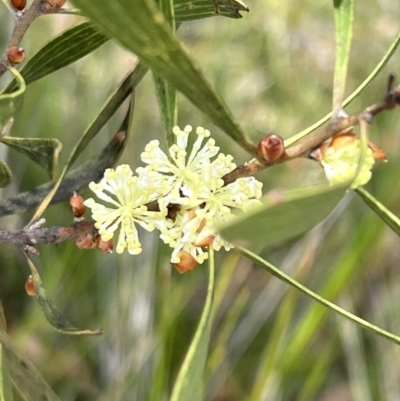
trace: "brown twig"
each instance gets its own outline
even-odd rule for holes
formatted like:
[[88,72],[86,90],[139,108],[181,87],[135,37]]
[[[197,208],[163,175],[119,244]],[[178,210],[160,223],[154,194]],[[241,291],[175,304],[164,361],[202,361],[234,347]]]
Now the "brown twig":
[[48,228],[32,227],[26,227],[21,230],[0,231],[0,244],[11,244],[19,246],[23,248],[30,246],[34,247],[38,244],[57,244],[67,240],[76,242],[83,241],[89,234],[93,237],[98,236],[97,230],[94,227],[94,221],[81,221],[75,223],[69,227],[52,227]]
[[59,13],[63,13],[64,9],[52,10],[48,9],[47,5],[46,0],[34,0],[29,8],[22,11],[13,10],[11,6],[10,8],[14,15],[15,23],[12,33],[4,51],[0,58],[0,77],[7,71],[10,66],[7,56],[9,49],[14,46],[19,46],[20,43],[26,32],[35,19],[42,15]]
[[400,86],[393,88],[394,76],[391,74],[388,79],[388,87],[384,98],[381,102],[371,105],[361,112],[332,122],[324,129],[315,133],[308,135],[300,140],[292,146],[286,149],[284,157],[277,162],[261,164],[257,159],[253,159],[244,165],[237,168],[223,177],[226,186],[241,177],[251,176],[274,165],[289,161],[296,158],[309,157],[310,153],[317,148],[323,143],[332,137],[347,129],[359,124],[360,119],[363,119],[370,123],[374,116],[384,111],[391,110],[400,104]]
[[[300,157],[309,157],[310,153],[317,148],[324,142],[335,135],[347,129],[359,124],[360,120],[364,120],[370,123],[374,116],[384,111],[393,109],[400,104],[400,86],[393,89],[393,78],[391,75],[388,80],[388,89],[383,100],[380,102],[368,107],[360,113],[330,123],[324,130],[305,137],[300,140],[294,145],[287,149],[283,158],[276,162],[262,165],[255,159],[237,168],[223,177],[226,185],[241,177],[247,177],[278,164]],[[98,233],[94,226],[94,221],[83,221],[74,223],[71,227],[54,227],[50,228],[28,227],[21,230],[5,231],[0,231],[0,244],[13,244],[21,247],[24,249],[30,249],[34,250],[36,245],[40,243],[47,244],[56,244],[68,240],[73,241],[78,244],[83,242],[89,237],[90,239],[98,237]],[[157,201],[147,204],[148,210],[155,211],[159,210]]]

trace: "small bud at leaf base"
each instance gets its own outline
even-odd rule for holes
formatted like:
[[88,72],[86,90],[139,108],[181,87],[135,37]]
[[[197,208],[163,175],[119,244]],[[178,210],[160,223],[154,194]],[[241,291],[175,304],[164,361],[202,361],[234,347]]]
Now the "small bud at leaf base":
[[23,48],[18,46],[12,46],[8,51],[7,55],[7,59],[10,64],[13,65],[19,64],[24,60],[25,56],[25,52]]
[[82,217],[86,210],[86,206],[84,205],[84,201],[83,197],[76,192],[74,192],[70,199],[69,204],[70,204],[70,208],[75,217]]
[[112,253],[114,247],[113,240],[111,239],[107,241],[103,241],[101,238],[98,243],[98,248],[102,251],[106,253]]
[[258,154],[265,160],[268,162],[275,162],[280,160],[283,156],[285,152],[284,141],[280,136],[273,134],[268,134],[260,141],[257,147]]
[[29,296],[35,296],[36,294],[35,286],[34,285],[32,275],[30,275],[26,281],[25,286],[26,291]]
[[11,0],[11,2],[12,6],[18,10],[23,10],[26,6],[27,1],[25,0]]
[[180,251],[179,254],[180,262],[178,263],[173,263],[173,265],[178,272],[180,273],[184,273],[192,270],[197,266],[197,262],[195,258],[189,253],[184,251]]

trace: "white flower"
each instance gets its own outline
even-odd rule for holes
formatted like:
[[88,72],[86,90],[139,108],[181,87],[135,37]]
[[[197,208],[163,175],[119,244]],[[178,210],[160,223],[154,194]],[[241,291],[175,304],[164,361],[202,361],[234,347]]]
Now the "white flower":
[[[96,194],[99,199],[112,205],[109,207],[97,202],[92,198],[85,201],[85,205],[92,210],[92,216],[95,221],[95,226],[98,230],[103,241],[107,241],[111,239],[120,225],[120,233],[118,242],[116,248],[116,253],[122,253],[126,247],[130,254],[139,254],[142,250],[135,224],[138,224],[147,230],[152,231],[155,227],[166,215],[166,207],[159,212],[152,212],[147,210],[146,204],[154,200],[159,196],[158,189],[149,184],[149,172],[144,169],[139,170],[139,176],[134,176],[128,165],[120,165],[114,170],[108,168],[105,172],[104,177],[99,184],[93,182],[89,184],[89,188]],[[160,184],[161,180],[157,177],[153,177],[156,183]]]
[[[159,141],[151,141],[146,147],[141,157],[146,166],[137,169],[135,177],[127,164],[106,171],[104,177],[99,184],[92,183],[88,185],[101,201],[106,202],[109,206],[98,203],[93,199],[88,199],[84,204],[92,209],[92,215],[100,235],[104,241],[111,239],[119,226],[120,233],[116,251],[121,254],[126,247],[130,254],[139,254],[141,250],[136,223],[151,232],[155,228],[161,231],[160,238],[173,249],[170,262],[181,272],[191,270],[197,263],[201,263],[208,258],[207,246],[211,245],[218,251],[222,246],[228,251],[232,246],[221,238],[216,229],[217,224],[229,221],[234,218],[233,209],[245,210],[260,201],[262,184],[252,177],[240,178],[226,186],[223,177],[236,168],[232,156],[221,154],[213,139],[204,140],[209,137],[210,132],[199,126],[196,130],[197,137],[190,151],[187,150],[189,134],[193,127],[187,126],[184,130],[174,127],[173,131],[176,137],[176,143],[169,148],[168,155],[161,150]],[[149,211],[147,205],[157,201],[159,212]],[[167,216],[168,206],[176,206],[176,216]]]
[[232,212],[232,208],[244,210],[250,205],[259,204],[257,200],[262,196],[261,192],[262,184],[252,177],[246,178],[240,178],[231,184],[224,186],[222,179],[218,188],[213,188],[203,187],[201,192],[199,192],[198,197],[199,206],[195,208],[182,208],[179,213],[175,221],[170,223],[162,228],[160,238],[167,244],[174,248],[171,258],[171,263],[180,263],[179,254],[183,251],[188,253],[194,257],[198,263],[202,263],[208,257],[208,253],[202,248],[211,244],[217,252],[223,247],[227,250],[231,249],[233,246],[225,241],[216,230],[216,225],[225,222],[232,220],[236,217]]
[[160,149],[160,145],[158,141],[151,141],[146,147],[141,156],[142,161],[149,165],[146,168],[164,175],[169,184],[169,188],[168,192],[164,194],[170,203],[181,204],[187,206],[196,206],[197,202],[197,194],[204,187],[215,185],[215,181],[217,181],[227,173],[233,170],[236,166],[232,161],[232,157],[221,155],[212,163],[210,159],[217,155],[219,148],[215,146],[215,141],[209,138],[202,148],[203,140],[208,137],[211,133],[200,126],[196,130],[197,138],[189,155],[186,149],[188,144],[189,133],[193,130],[191,126],[186,126],[183,131],[178,127],[173,127],[173,132],[176,137],[176,143],[169,148],[169,157]]

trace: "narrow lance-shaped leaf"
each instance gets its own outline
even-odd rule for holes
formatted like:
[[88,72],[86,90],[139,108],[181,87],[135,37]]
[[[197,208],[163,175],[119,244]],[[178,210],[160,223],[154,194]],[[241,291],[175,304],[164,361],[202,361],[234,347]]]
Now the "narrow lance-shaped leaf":
[[[167,149],[175,143],[172,129],[177,123],[178,110],[177,105],[177,91],[168,81],[163,78],[159,77],[153,73],[154,83],[161,116],[161,118],[166,145]],[[173,4],[172,0],[158,0],[158,3],[163,14],[171,29],[171,33],[175,33],[176,25]]]
[[[92,52],[109,40],[107,36],[89,22],[83,22],[68,29],[52,39],[38,51],[35,55],[30,58],[20,71],[25,80],[27,85],[52,73],[84,57]],[[247,6],[239,0],[218,0],[218,14],[216,14],[214,4],[210,1],[201,0],[199,1],[178,1],[174,3],[174,9],[177,15],[176,18],[177,22],[181,22],[215,16],[222,16],[234,18],[242,18],[238,11],[248,11]],[[13,91],[17,88],[17,84],[14,79],[5,89],[5,93],[9,93]],[[11,9],[8,0],[3,0],[7,5]]]
[[19,138],[7,136],[3,136],[0,140],[4,144],[20,153],[24,154],[47,171],[52,180],[55,176],[57,171],[59,154],[61,153],[62,145],[58,139],[50,138]]
[[95,23],[99,24],[104,31],[134,53],[138,55],[143,62],[152,69],[155,74],[166,79],[180,91],[195,105],[249,153],[256,154],[255,147],[249,142],[244,133],[236,122],[225,104],[212,88],[198,68],[171,33],[166,21],[154,2],[145,0],[116,0],[112,2],[105,0],[98,0],[95,8],[85,0],[75,0],[74,3],[82,9]]
[[329,187],[326,183],[308,187],[279,192],[279,200],[274,199],[270,200],[261,198],[264,204],[243,215],[239,216],[230,223],[221,227],[221,235],[229,242],[241,245],[253,249],[274,246],[308,231],[328,215],[344,195],[349,185]]
[[55,330],[64,334],[77,335],[97,335],[102,334],[102,330],[81,330],[74,327],[67,319],[66,320],[56,308],[52,300],[48,296],[38,272],[30,258],[26,254],[27,261],[31,270],[33,282],[35,290],[35,296],[46,319]]
[[176,21],[181,22],[190,20],[194,20],[216,16],[223,16],[231,18],[242,18],[240,11],[249,11],[247,5],[240,0],[217,0],[213,1],[205,0],[195,0],[191,1],[183,0],[174,0],[174,10]]
[[0,188],[4,188],[8,186],[11,182],[12,178],[12,174],[10,169],[7,163],[0,161]]
[[[53,401],[61,401],[35,368],[30,361],[19,354],[14,348],[9,337],[6,333],[4,324],[0,323],[0,344],[5,356],[10,376],[10,380],[16,391],[17,391],[24,401],[36,401],[40,400]],[[4,319],[4,316],[1,303],[0,304],[0,320]],[[12,397],[10,398],[5,398],[4,401],[12,401]]]
[[306,295],[344,317],[352,321],[360,326],[396,343],[400,345],[400,337],[368,322],[339,307],[335,304],[323,298],[292,278],[276,267],[248,250],[243,248],[238,249],[247,257],[258,265],[286,283],[302,292]]
[[336,40],[335,63],[334,77],[333,96],[333,107],[334,113],[340,111],[342,107],[342,102],[345,89],[348,65],[351,45],[352,32],[354,16],[354,0],[333,0],[335,19],[335,34]]
[[229,242],[239,244],[247,248],[256,249],[274,246],[308,231],[325,218],[333,209],[359,175],[365,162],[368,145],[368,127],[365,120],[360,119],[361,134],[360,139],[360,153],[357,168],[352,179],[339,185],[330,186],[326,184],[322,184],[280,192],[278,201],[275,194],[271,200],[261,198],[264,204],[247,213],[240,215],[229,223],[220,227],[221,235]]
[[[105,34],[101,32],[89,22],[85,22],[74,26],[66,30],[54,38],[41,48],[35,55],[30,58],[20,71],[27,85],[48,75],[80,59],[93,51],[109,40]],[[9,93],[15,90],[17,84],[14,79],[5,89],[5,93]]]
[[212,247],[209,248],[209,274],[207,294],[206,300],[199,324],[179,372],[172,391],[170,401],[185,401],[192,400],[196,401],[201,399],[203,377],[208,351],[212,317],[212,308],[215,276],[214,255]]
[[0,135],[6,134],[6,130],[12,125],[13,119],[15,115],[19,110],[21,108],[26,87],[24,80],[17,70],[9,66],[10,73],[11,72],[16,80],[17,89],[10,93],[4,94],[0,94]]
[[[105,169],[112,167],[123,151],[127,136],[125,131],[119,131],[100,154],[96,155],[80,166],[68,172],[51,200],[51,203],[57,203],[69,199],[73,191],[78,192],[87,187],[91,181],[99,181],[103,176]],[[55,186],[54,182],[49,182],[0,202],[0,217],[32,210],[37,208]]]
[[128,125],[129,120],[134,108],[134,94],[133,90],[147,72],[147,68],[138,62],[133,72],[126,77],[119,88],[111,96],[101,112],[80,139],[71,154],[69,159],[60,176],[57,182],[51,190],[42,201],[31,220],[31,222],[38,220],[52,200],[63,180],[67,172],[79,155],[96,135],[104,125],[115,112],[129,93],[132,92],[131,99],[131,106],[123,123],[120,130],[124,133],[124,137],[120,144],[118,155],[122,152],[124,146],[129,132]]
[[355,191],[361,198],[380,218],[398,235],[400,235],[400,219],[380,202],[371,194],[363,188],[357,188]]
[[[13,396],[12,386],[11,384],[10,375],[7,358],[6,351],[0,340],[0,401],[13,401],[14,397]],[[6,333],[6,322],[3,309],[1,302],[0,303],[0,332]]]

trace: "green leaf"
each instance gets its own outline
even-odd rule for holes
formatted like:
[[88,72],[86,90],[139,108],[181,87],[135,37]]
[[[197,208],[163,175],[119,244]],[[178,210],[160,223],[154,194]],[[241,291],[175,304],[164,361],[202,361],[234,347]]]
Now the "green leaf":
[[190,20],[194,20],[216,16],[222,16],[232,18],[242,18],[240,11],[250,11],[246,4],[239,0],[215,0],[211,1],[207,0],[196,0],[192,1],[182,0],[175,0],[174,5],[175,17],[177,22],[181,22]]
[[185,401],[192,400],[196,401],[201,399],[203,381],[203,377],[208,350],[210,335],[212,316],[212,309],[214,289],[215,274],[214,255],[212,247],[209,248],[209,274],[207,296],[206,300],[199,324],[179,372],[172,391],[170,401]]
[[380,218],[398,235],[400,235],[400,219],[395,215],[380,202],[371,194],[363,188],[360,187],[354,190],[361,198]]
[[243,255],[247,257],[261,267],[269,272],[276,277],[302,292],[319,303],[357,324],[363,328],[367,329],[395,343],[400,344],[400,337],[392,333],[386,331],[360,318],[341,308],[335,304],[323,298],[289,276],[273,265],[246,249],[239,247],[239,249]]
[[6,94],[4,93],[0,94],[0,134],[5,135],[8,128],[12,125],[14,116],[18,112],[22,105],[23,97],[26,87],[24,80],[17,70],[9,66],[10,73],[11,72],[16,80],[16,84],[14,90],[10,93]]
[[153,74],[155,88],[159,107],[161,115],[161,119],[164,133],[165,142],[168,148],[175,143],[174,136],[172,131],[173,127],[177,125],[178,108],[177,107],[177,93],[175,88],[171,85],[165,79],[158,77]]
[[[177,123],[178,110],[177,103],[178,98],[176,89],[164,79],[153,74],[156,93],[161,115],[161,119],[164,132],[164,135],[167,148],[171,147],[175,142],[172,129]],[[158,0],[158,3],[166,20],[171,28],[171,32],[174,33],[176,28],[175,18],[173,4],[172,0]]]
[[56,308],[52,300],[48,297],[39,274],[30,258],[26,255],[27,260],[31,271],[35,292],[35,296],[46,319],[56,331],[64,334],[75,335],[97,335],[102,334],[102,330],[81,330],[74,327],[67,319],[66,320]]
[[221,235],[229,242],[256,249],[262,247],[268,247],[280,244],[284,241],[295,237],[309,230],[326,217],[332,210],[344,195],[348,187],[347,185],[330,187],[326,184],[322,184],[308,187],[285,191],[279,194],[279,202],[275,199],[270,200],[266,199],[263,205],[249,212],[238,217],[230,223],[221,227]]
[[[68,171],[77,158],[95,136],[99,133],[101,129],[116,111],[130,93],[132,93],[131,100],[131,106],[130,110],[133,114],[134,102],[134,89],[147,72],[147,68],[140,63],[137,63],[132,73],[127,76],[117,90],[111,95],[100,113],[82,136],[71,153],[69,159],[60,176],[57,182],[51,190],[42,201],[31,220],[32,221],[38,220],[52,200],[61,184]],[[126,127],[127,117],[122,125],[121,129],[124,137],[120,144],[118,155],[121,153],[126,142],[129,131]],[[113,163],[118,159],[113,158]],[[104,170],[103,171],[100,178],[102,177]]]
[[[98,181],[103,177],[105,169],[112,167],[118,159],[124,148],[127,137],[125,132],[121,131],[116,134],[102,151],[101,153],[93,157],[78,167],[68,172],[64,178],[61,184],[56,191],[54,196],[51,200],[51,203],[58,203],[70,198],[74,190],[78,192],[86,188],[91,181]],[[0,202],[0,217],[32,210],[38,207],[43,200],[55,186],[54,182],[49,182],[33,189]]]
[[334,5],[335,23],[335,34],[336,40],[335,61],[334,80],[333,93],[333,108],[334,112],[341,110],[343,97],[344,95],[351,44],[354,15],[354,0],[333,0]]
[[95,22],[100,25],[103,30],[140,58],[158,76],[166,79],[180,91],[195,105],[208,116],[212,121],[229,135],[241,146],[250,153],[256,154],[255,148],[247,139],[225,104],[212,88],[199,69],[183,49],[181,45],[172,34],[169,27],[162,14],[154,2],[146,0],[116,0],[111,2],[107,0],[98,0],[95,7],[85,0],[75,0],[74,3],[78,6]]
[[[90,22],[85,22],[68,29],[52,39],[33,56],[28,61],[20,71],[27,85],[48,75],[80,59],[93,51],[109,40],[105,35],[96,28]],[[5,93],[9,93],[15,90],[16,84],[15,79],[5,88]]]
[[52,180],[56,174],[58,165],[58,159],[62,148],[62,144],[58,139],[48,138],[19,138],[6,136],[1,138],[0,141],[9,147],[25,155],[42,167],[47,171]]
[[[8,365],[6,351],[0,340],[0,401],[13,401],[13,394]],[[3,309],[1,302],[0,303],[0,332],[6,333],[6,322]]]
[[[25,401],[36,401],[40,400],[47,401],[61,401],[52,390],[29,360],[20,355],[14,348],[9,337],[6,333],[4,323],[0,325],[0,344],[5,356],[10,376],[10,380],[15,389],[23,399]],[[0,306],[0,322],[4,317],[1,303]],[[10,398],[5,398],[4,401],[12,401],[12,397]]]
[[0,188],[4,188],[8,186],[11,182],[12,178],[12,174],[10,169],[6,162],[0,161]]

